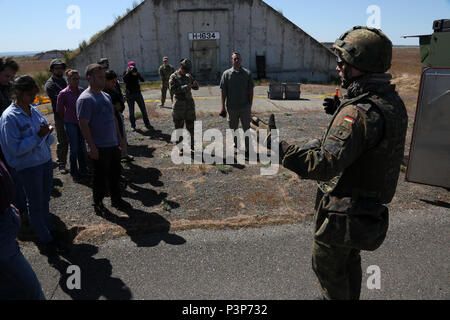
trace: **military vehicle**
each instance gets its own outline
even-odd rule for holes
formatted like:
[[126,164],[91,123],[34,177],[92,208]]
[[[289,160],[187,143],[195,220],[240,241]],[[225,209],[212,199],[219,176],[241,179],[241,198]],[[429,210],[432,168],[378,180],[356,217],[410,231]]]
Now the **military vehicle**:
[[434,20],[433,27],[434,32],[432,35],[412,36],[420,38],[420,53],[423,69],[419,93],[409,159],[406,176],[406,180],[410,182],[442,187],[450,191],[450,19]]

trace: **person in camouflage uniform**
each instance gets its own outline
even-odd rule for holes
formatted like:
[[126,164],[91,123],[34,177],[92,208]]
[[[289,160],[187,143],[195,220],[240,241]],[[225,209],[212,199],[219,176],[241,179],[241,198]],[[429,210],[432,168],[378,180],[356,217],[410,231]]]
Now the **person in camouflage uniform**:
[[[191,136],[191,149],[194,149],[194,124],[196,119],[195,104],[193,99],[191,90],[199,90],[199,85],[190,73],[192,68],[192,64],[190,60],[184,58],[180,63],[180,68],[170,76],[169,83],[169,87],[171,94],[173,94],[175,98],[172,115],[176,130],[179,129],[183,129],[185,124],[187,129]],[[178,143],[182,141],[181,137]],[[180,155],[182,154],[182,150],[180,150]]]
[[61,59],[53,59],[50,64],[51,77],[45,82],[45,89],[48,96],[51,100],[52,109],[54,117],[57,139],[57,145],[56,149],[57,157],[57,161],[60,173],[65,174],[70,172],[66,169],[67,157],[69,148],[69,144],[64,126],[64,120],[56,110],[58,94],[67,87],[67,82],[64,78],[64,74],[67,66]]
[[[169,81],[170,77],[175,71],[175,70],[172,65],[169,64],[169,62],[168,57],[164,57],[163,60],[163,65],[160,66],[158,72],[159,73],[162,84],[161,85],[161,105],[159,106],[163,107],[165,103],[166,99],[167,91],[169,88]],[[170,92],[172,104],[173,104],[173,94]]]
[[360,250],[373,251],[380,247],[386,236],[389,218],[387,204],[392,201],[396,189],[403,158],[408,119],[406,110],[403,102],[395,90],[395,85],[390,85],[391,75],[385,73],[391,68],[392,50],[392,43],[381,30],[364,27],[355,27],[339,38],[334,45],[338,65],[337,70],[342,80],[342,86],[348,91],[343,100],[333,99],[325,100],[326,112],[334,115],[322,140],[312,140],[300,148],[282,141],[280,145],[280,156],[283,166],[298,174],[301,178],[317,180],[319,188],[316,202],[316,206],[312,266],[318,278],[323,298],[342,300],[357,300],[360,296],[362,276]]

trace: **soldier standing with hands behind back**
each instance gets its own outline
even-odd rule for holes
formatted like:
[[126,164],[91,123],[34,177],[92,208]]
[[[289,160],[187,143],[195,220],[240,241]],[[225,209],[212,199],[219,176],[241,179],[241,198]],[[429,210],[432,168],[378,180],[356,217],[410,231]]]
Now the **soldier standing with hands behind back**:
[[[193,99],[191,89],[195,90],[199,90],[199,85],[190,73],[192,68],[192,64],[190,60],[184,58],[180,63],[180,68],[170,76],[169,83],[170,92],[175,96],[175,101],[173,109],[173,120],[175,125],[175,129],[183,129],[186,123],[186,128],[189,132],[191,136],[191,149],[194,150],[194,125],[196,118],[195,103]],[[182,155],[184,151],[180,150],[178,154]],[[178,143],[182,141],[181,137]]]
[[408,119],[404,104],[391,82],[392,76],[386,73],[391,68],[392,52],[392,43],[381,30],[364,27],[355,27],[340,37],[334,44],[334,49],[337,56],[337,70],[347,93],[343,101],[336,100],[326,100],[325,105],[327,113],[333,114],[333,118],[323,140],[312,140],[300,148],[282,141],[280,145],[280,156],[283,166],[298,174],[301,178],[317,180],[319,188],[316,203],[316,207],[312,265],[318,278],[322,294],[325,299],[342,300],[357,300],[360,296],[362,276],[360,250],[374,251],[383,243],[387,232],[389,219],[388,209],[385,205],[392,201],[397,187],[401,163],[403,159]]
[[[242,60],[241,55],[237,52],[233,52],[231,59],[232,67],[223,73],[220,84],[221,92],[221,109],[220,116],[224,117],[228,114],[229,127],[233,130],[237,130],[240,122],[244,133],[250,129],[251,115],[254,93],[254,83],[252,77],[251,72],[241,66]],[[248,155],[249,149],[249,141],[246,136],[245,143],[245,150]],[[237,140],[235,137],[235,146],[237,149]]]
[[[167,90],[169,89],[169,81],[170,77],[175,71],[172,65],[169,64],[168,57],[164,57],[163,60],[163,65],[161,65],[158,71],[159,73],[162,84],[161,85],[161,105],[159,106],[163,107],[165,103],[166,99]],[[173,94],[169,91],[170,92],[172,104],[173,104]]]

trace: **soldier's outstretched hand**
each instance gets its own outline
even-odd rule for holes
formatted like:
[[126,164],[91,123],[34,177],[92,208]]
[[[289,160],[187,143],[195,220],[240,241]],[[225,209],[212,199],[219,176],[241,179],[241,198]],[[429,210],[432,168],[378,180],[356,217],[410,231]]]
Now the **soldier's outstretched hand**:
[[325,99],[323,104],[326,114],[332,115],[336,112],[339,107],[341,103],[339,98],[338,96],[334,96],[334,98],[327,98]]

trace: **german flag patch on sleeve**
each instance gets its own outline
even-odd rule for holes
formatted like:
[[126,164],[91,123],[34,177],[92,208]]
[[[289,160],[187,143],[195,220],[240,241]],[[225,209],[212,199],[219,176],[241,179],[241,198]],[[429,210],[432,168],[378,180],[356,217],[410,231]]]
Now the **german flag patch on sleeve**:
[[345,121],[352,124],[355,123],[356,119],[354,119],[354,118],[350,116],[346,116],[344,119],[344,121]]

